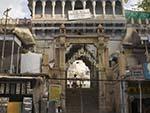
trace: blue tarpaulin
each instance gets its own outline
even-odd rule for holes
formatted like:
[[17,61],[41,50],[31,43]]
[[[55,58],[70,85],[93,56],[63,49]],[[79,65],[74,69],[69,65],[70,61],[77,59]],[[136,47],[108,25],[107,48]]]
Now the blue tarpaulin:
[[144,75],[145,79],[150,79],[150,63],[144,63],[143,67],[144,69]]

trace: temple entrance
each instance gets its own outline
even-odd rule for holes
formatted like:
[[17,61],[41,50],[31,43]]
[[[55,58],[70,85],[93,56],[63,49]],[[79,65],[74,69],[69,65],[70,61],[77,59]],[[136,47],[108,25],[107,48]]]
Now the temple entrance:
[[95,64],[98,59],[96,58],[97,54],[97,49],[94,45],[90,44],[71,44],[68,48],[66,54],[66,62],[67,66],[68,66],[66,75],[67,75],[66,95],[66,103],[67,113],[98,113],[98,104],[99,86],[97,81],[91,81],[93,80],[97,80],[98,78],[98,70]]
[[61,24],[61,28],[60,30],[62,34],[55,37],[55,47],[56,57],[55,66],[51,71],[51,75],[56,75],[55,78],[61,78],[55,81],[56,84],[60,84],[62,87],[61,94],[61,98],[60,103],[63,111],[67,113],[98,113],[98,112],[106,110],[105,107],[106,100],[105,96],[105,84],[104,82],[100,82],[97,80],[102,79],[107,79],[106,76],[106,72],[105,72],[108,65],[108,51],[106,43],[108,42],[108,37],[103,34],[101,26],[99,26],[98,30],[98,34],[93,36],[88,35],[88,36],[78,34],[76,35],[66,35],[65,26]]

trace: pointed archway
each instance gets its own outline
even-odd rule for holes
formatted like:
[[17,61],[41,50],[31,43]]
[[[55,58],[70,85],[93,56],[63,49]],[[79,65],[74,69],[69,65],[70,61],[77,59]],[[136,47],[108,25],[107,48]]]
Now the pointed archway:
[[[66,35],[65,25],[60,30],[61,34],[55,37],[55,42],[54,40],[55,46],[55,51],[56,55],[55,62],[55,67],[56,68],[52,69],[52,73],[55,73],[57,79],[57,76],[63,79],[56,82],[57,84],[61,84],[62,88],[62,94],[64,98],[61,101],[63,109],[68,111],[64,111],[66,112],[71,113],[74,112],[79,113],[83,113],[83,111],[87,113],[98,113],[100,109],[102,112],[105,108],[100,104],[103,104],[106,99],[102,100],[98,99],[103,97],[101,96],[106,96],[105,93],[105,86],[104,82],[98,82],[95,86],[88,88],[80,88],[82,87],[76,88],[67,88],[67,80],[69,80],[67,77],[67,70],[70,64],[77,60],[82,60],[89,69],[90,70],[90,82],[92,82],[91,79],[94,76],[91,73],[93,69],[90,67],[94,67],[96,70],[93,71],[97,74],[93,74],[98,76],[95,80],[100,79],[106,79],[106,70],[107,66],[105,63],[109,60],[104,59],[105,55],[105,49],[107,48],[106,44],[108,40],[108,37],[103,34],[102,31],[101,27],[98,27],[98,34],[93,36],[93,35]],[[88,49],[91,48],[87,46],[91,45],[95,46],[96,50],[96,54],[97,55],[93,55],[92,50]],[[78,111],[72,111],[76,108],[73,107],[75,106],[78,105]],[[91,99],[91,94],[93,98],[95,99]],[[96,59],[94,59],[94,56],[95,56]],[[85,81],[87,80],[83,80],[81,81]],[[91,101],[86,101],[89,100]],[[90,108],[92,109],[87,109]]]

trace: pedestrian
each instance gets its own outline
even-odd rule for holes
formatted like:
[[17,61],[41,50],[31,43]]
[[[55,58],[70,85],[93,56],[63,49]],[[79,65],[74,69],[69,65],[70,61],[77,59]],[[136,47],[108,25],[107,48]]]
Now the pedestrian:
[[62,109],[61,105],[58,105],[58,113],[62,113]]
[[72,79],[74,79],[72,85],[73,88],[77,88],[78,87],[77,82],[76,78],[77,80],[77,76],[78,75],[74,74],[74,78]]

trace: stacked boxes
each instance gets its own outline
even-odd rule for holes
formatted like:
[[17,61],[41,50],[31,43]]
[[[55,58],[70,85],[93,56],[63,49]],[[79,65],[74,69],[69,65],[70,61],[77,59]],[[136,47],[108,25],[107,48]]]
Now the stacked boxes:
[[23,113],[32,113],[32,98],[30,97],[24,97],[23,100]]

